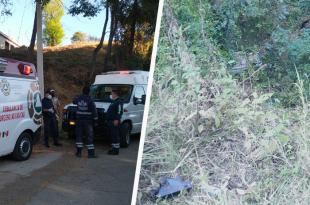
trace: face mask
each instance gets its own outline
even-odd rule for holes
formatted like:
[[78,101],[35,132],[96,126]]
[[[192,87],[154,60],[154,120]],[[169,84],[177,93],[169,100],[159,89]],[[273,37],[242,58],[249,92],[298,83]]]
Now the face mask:
[[53,96],[49,95],[46,97],[51,100],[53,98],[51,97]]
[[113,100],[113,96],[111,95],[109,96],[111,100]]

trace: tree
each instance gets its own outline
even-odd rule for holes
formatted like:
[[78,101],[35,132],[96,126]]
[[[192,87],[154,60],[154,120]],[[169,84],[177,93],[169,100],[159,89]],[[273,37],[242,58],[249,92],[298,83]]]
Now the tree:
[[149,67],[150,61],[151,49],[153,45],[153,36],[155,29],[158,4],[158,0],[133,0],[125,2],[120,8],[119,26],[118,27],[117,34],[120,38],[117,44],[122,46],[121,48],[114,51],[116,64],[119,63],[123,67],[133,68],[142,67]]
[[128,35],[127,34],[128,41],[126,38],[125,42],[128,42],[128,53],[130,57],[134,49],[135,40],[137,40],[137,35],[136,33],[140,31],[145,34],[144,38],[152,38],[155,29],[156,23],[156,18],[153,18],[157,15],[158,1],[156,0],[134,0],[134,1],[128,13],[129,16],[127,17],[125,22],[123,22],[123,27],[127,28],[129,30],[127,31]]
[[[91,17],[96,16],[99,11],[101,11],[100,3],[96,5],[92,4],[86,0],[74,0],[73,5],[69,8],[69,13],[74,16],[76,15],[83,14],[84,17]],[[108,20],[109,18],[109,3],[107,0],[104,6],[106,10],[105,20],[104,23],[101,38],[99,43],[93,52],[91,62],[91,68],[89,78],[85,80],[85,84],[89,84],[92,79],[95,72],[95,66],[98,53],[103,46],[103,44],[106,32]]]
[[64,12],[62,0],[51,0],[43,9],[43,13],[44,31],[43,31],[45,43],[49,46],[55,46],[60,44],[64,35],[64,31],[61,24],[61,18],[64,14]]
[[102,39],[95,36],[89,35],[87,41],[94,42],[100,42],[100,40],[100,39]]
[[118,0],[112,0],[110,1],[111,9],[111,16],[110,31],[108,43],[107,50],[104,60],[104,68],[106,69],[108,66],[109,61],[111,58],[112,49],[112,45],[115,33],[116,33],[117,27],[119,21],[119,17],[118,12],[123,13],[119,11],[120,5]]
[[12,14],[11,12],[11,8],[12,4],[11,0],[0,0],[0,16],[7,16]]
[[75,32],[72,37],[71,39],[72,43],[79,42],[83,42],[87,40],[87,35],[85,33],[81,32]]
[[[30,43],[28,49],[28,60],[30,61],[34,60],[32,58],[34,50],[35,43],[36,39],[37,29],[37,10],[35,10],[34,20],[32,33]],[[42,6],[44,9],[44,6],[51,0],[43,0],[42,2]]]
[[[108,0],[104,1],[92,0],[74,0],[69,12],[73,15],[83,14],[84,17],[91,17],[95,16],[104,8],[109,7],[109,13],[111,17],[110,24],[109,38],[108,40],[107,51],[104,57],[104,64],[103,69],[108,70],[115,69],[115,66],[111,66],[114,62],[114,65],[119,65],[119,67],[123,67],[122,61],[137,59],[141,60],[141,58],[133,58],[132,54],[135,47],[135,43],[139,43],[143,42],[147,39],[151,40],[152,39],[155,28],[156,17],[158,4],[158,0]],[[141,38],[137,38],[137,36],[142,34],[145,35]],[[127,65],[134,65],[130,67],[136,67],[137,65],[127,63]],[[105,36],[105,32],[101,34]],[[143,39],[143,41],[139,40]]]

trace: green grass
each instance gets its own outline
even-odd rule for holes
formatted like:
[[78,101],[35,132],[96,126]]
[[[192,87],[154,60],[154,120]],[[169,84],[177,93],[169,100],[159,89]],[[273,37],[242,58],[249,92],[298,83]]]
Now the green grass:
[[[207,38],[202,37],[200,41],[202,45],[199,53],[193,52],[192,46],[184,35],[182,25],[175,17],[168,2],[165,7],[154,79],[152,95],[140,179],[137,204],[149,205],[154,204],[189,204],[193,205],[206,204],[214,205],[225,204],[230,205],[245,204],[249,205],[260,204],[272,205],[295,204],[310,204],[310,141],[309,102],[304,97],[304,82],[299,79],[295,86],[299,92],[301,105],[293,108],[276,107],[271,104],[270,97],[274,94],[258,90],[254,90],[239,83],[227,73],[225,63],[219,56],[219,52]],[[154,201],[149,197],[149,193],[152,188],[156,187],[163,177],[180,175],[193,183],[193,190],[189,193],[184,193],[172,199]]]

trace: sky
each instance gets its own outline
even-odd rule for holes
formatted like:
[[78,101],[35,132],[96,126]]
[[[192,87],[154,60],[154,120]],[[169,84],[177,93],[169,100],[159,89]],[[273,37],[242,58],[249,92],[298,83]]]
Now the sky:
[[[13,4],[11,9],[12,15],[10,16],[0,18],[0,31],[8,35],[12,40],[21,45],[29,46],[30,41],[32,32],[34,16],[35,12],[35,5],[34,0],[12,0]],[[85,18],[81,15],[72,17],[68,12],[68,8],[70,7],[72,0],[63,0],[65,7],[65,14],[61,20],[65,35],[63,39],[62,45],[66,45],[71,44],[71,38],[74,32],[79,31],[83,32],[89,35],[100,38],[105,17],[105,12],[101,10],[101,13],[95,17],[90,19],[89,18]]]

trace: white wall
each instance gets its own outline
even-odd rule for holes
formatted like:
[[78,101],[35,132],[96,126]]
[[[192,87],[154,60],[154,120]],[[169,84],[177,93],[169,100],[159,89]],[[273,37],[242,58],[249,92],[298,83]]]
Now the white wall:
[[2,36],[0,36],[0,49],[5,49],[5,38]]

